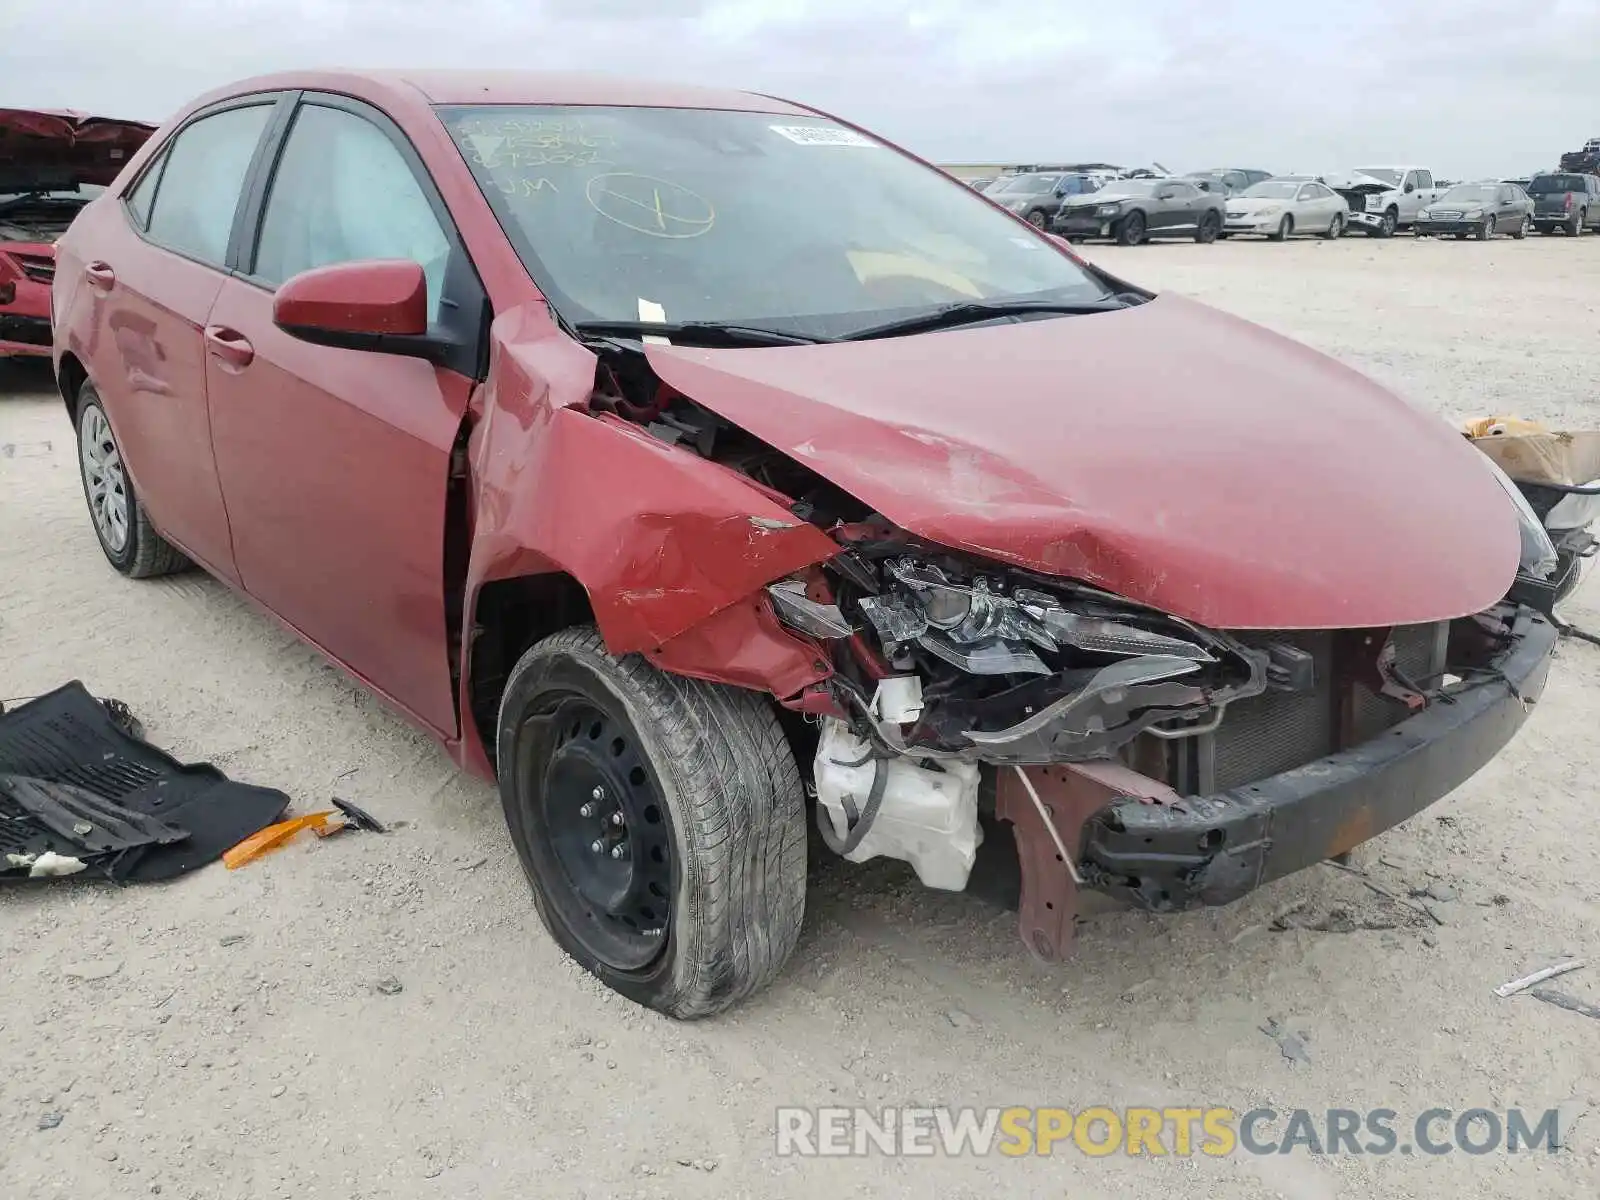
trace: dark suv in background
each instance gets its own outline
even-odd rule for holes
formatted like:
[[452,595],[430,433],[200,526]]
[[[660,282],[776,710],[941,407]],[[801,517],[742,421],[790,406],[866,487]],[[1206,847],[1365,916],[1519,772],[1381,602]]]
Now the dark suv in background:
[[1532,222],[1541,234],[1550,235],[1559,229],[1575,237],[1600,224],[1600,177],[1591,174],[1573,173],[1546,173],[1533,176],[1525,190],[1533,203]]

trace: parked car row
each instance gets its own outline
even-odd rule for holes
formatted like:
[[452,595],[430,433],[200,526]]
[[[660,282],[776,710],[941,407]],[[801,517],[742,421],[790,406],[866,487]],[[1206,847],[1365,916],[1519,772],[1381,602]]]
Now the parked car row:
[[[1532,177],[1526,189],[1514,182],[1494,180],[1445,186],[1434,184],[1432,173],[1422,168],[1365,168],[1339,176],[1288,175],[1260,180],[1235,192],[1222,190],[1218,180],[1186,177],[1117,180],[1080,195],[1032,196],[1020,206],[1033,224],[1072,240],[1109,239],[1128,246],[1161,237],[1183,237],[1202,242],[1237,236],[1260,236],[1278,242],[1299,234],[1334,239],[1356,230],[1382,239],[1406,230],[1417,237],[1440,236],[1484,240],[1501,233],[1521,240],[1529,233],[1579,235],[1600,225],[1600,176],[1553,172]],[[1031,185],[1018,184],[1020,195]]]

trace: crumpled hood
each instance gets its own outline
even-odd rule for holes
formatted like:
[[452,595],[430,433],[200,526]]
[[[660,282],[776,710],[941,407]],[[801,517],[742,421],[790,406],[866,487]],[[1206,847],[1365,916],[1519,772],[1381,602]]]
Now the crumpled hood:
[[1164,296],[1128,310],[859,342],[751,350],[648,345],[650,365],[667,384],[813,469],[902,527],[937,543],[1054,575],[1078,578],[1194,621],[1221,628],[1333,628],[1429,622],[1478,612],[1504,597],[1517,568],[1519,541],[1513,506],[1477,451],[1456,432],[1343,364],[1259,327],[1180,297]]
[[1319,177],[1319,181],[1334,190],[1344,192],[1357,192],[1365,194],[1379,194],[1400,190],[1399,186],[1374,177],[1359,173],[1337,173]]
[[47,111],[0,108],[0,191],[73,188],[81,184],[109,185],[136,151],[156,131],[156,126],[142,122],[108,119],[72,111]]

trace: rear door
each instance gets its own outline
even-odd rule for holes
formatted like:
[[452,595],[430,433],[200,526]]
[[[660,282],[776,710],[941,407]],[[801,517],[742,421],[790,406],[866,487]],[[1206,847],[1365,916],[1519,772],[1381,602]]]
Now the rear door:
[[[245,589],[410,715],[447,738],[457,734],[444,589],[446,498],[454,447],[479,364],[486,305],[483,290],[442,199],[409,140],[387,116],[352,99],[306,94],[296,109],[271,171],[264,171],[251,203],[236,276],[223,284],[209,318],[215,348],[206,365],[217,463],[232,522],[236,559]],[[302,270],[341,262],[398,258],[420,262],[427,274],[432,323],[469,349],[442,366],[417,358],[315,345],[293,338],[273,324],[275,287]]]
[[225,266],[245,185],[280,96],[257,95],[200,112],[176,132],[142,173],[120,207],[105,210],[83,267],[88,299],[99,306],[89,346],[84,348],[88,372],[101,396],[137,493],[159,530],[212,572],[237,583],[227,516],[216,473],[205,393],[204,324],[226,277]]

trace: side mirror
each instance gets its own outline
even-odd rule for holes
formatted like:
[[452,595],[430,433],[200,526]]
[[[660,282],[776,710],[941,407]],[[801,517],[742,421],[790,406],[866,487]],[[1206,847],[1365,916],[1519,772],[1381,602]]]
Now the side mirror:
[[392,353],[431,358],[442,348],[438,341],[428,338],[428,301],[426,277],[420,264],[407,260],[368,260],[342,263],[311,269],[289,278],[277,290],[273,305],[273,321],[281,330],[301,340],[331,347]]
[[1409,182],[1404,185],[1404,192],[1408,194],[1414,192],[1416,189],[1416,184],[1412,182]]
[[9,280],[0,284],[0,305],[9,304],[13,303],[16,297],[16,285],[15,281]]

